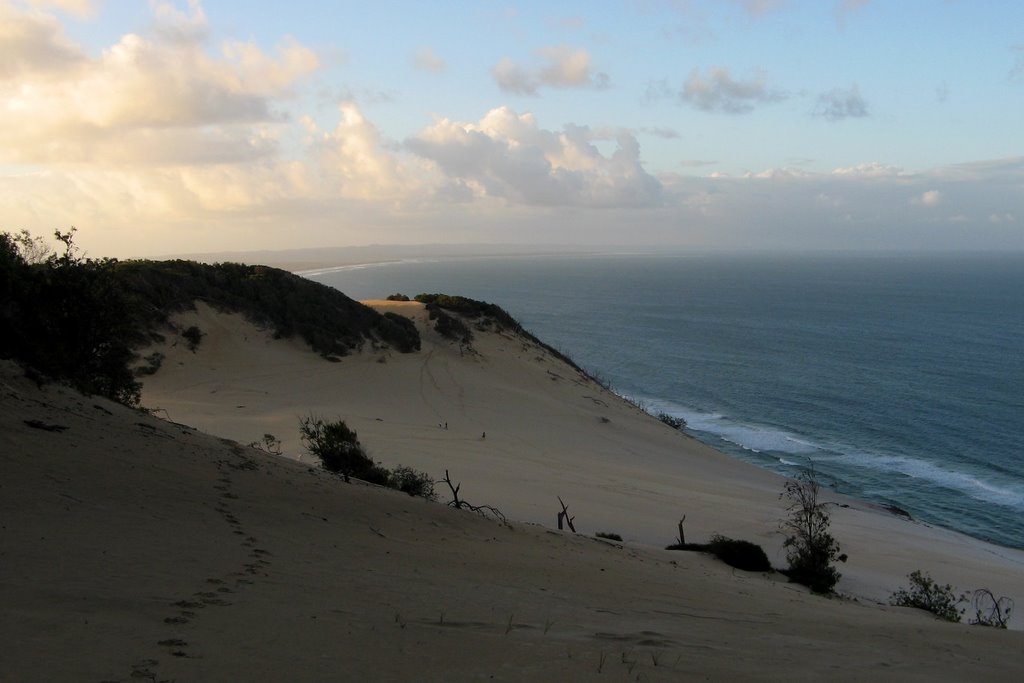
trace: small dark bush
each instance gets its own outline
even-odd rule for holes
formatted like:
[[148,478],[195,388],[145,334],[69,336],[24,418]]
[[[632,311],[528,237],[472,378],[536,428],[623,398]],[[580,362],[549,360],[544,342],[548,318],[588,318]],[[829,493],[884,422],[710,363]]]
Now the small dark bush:
[[678,430],[686,427],[686,423],[684,419],[663,412],[659,412],[655,416],[658,420],[671,427]]
[[377,463],[368,456],[358,440],[357,434],[342,421],[327,422],[323,418],[311,416],[300,418],[300,432],[302,440],[309,453],[319,458],[324,468],[329,471],[342,474],[347,482],[353,477],[373,484],[400,490],[412,496],[419,496],[432,500],[436,498],[432,481],[427,474],[400,465],[392,471]]
[[618,533],[604,532],[598,532],[594,534],[596,537],[619,542],[623,541],[622,537]]
[[674,544],[666,547],[667,550],[674,550],[704,552],[712,554],[728,565],[741,570],[756,572],[769,572],[773,570],[766,555],[761,547],[749,541],[732,539],[719,535],[714,535],[707,544],[691,543]]
[[436,306],[428,305],[429,315],[430,319],[435,320],[435,330],[445,338],[457,341],[467,344],[471,342],[473,337],[472,332],[465,324],[462,320],[447,313]]
[[764,550],[758,545],[748,541],[728,538],[715,534],[708,545],[708,551],[730,566],[746,571],[759,572],[768,572],[773,570]]
[[182,337],[186,340],[189,350],[195,353],[200,344],[204,333],[196,326],[194,325],[189,327],[182,332]]
[[916,570],[907,576],[911,584],[909,588],[901,588],[894,592],[890,598],[890,603],[897,606],[901,606],[918,608],[932,613],[941,619],[953,622],[959,622],[964,610],[958,606],[967,598],[963,595],[957,597],[954,593],[951,584],[939,585],[926,573]]
[[300,432],[302,441],[309,453],[319,458],[324,468],[329,471],[342,474],[346,480],[353,476],[361,479],[377,475],[373,471],[375,464],[365,452],[358,440],[356,432],[352,430],[342,421],[327,422],[322,418],[311,415],[300,419]]
[[399,465],[392,470],[391,475],[390,486],[415,497],[421,497],[431,500],[436,500],[437,496],[434,487],[434,482],[426,473],[417,471],[409,467]]
[[388,296],[385,300],[391,301],[406,302],[410,301],[408,296],[400,293],[396,293]]

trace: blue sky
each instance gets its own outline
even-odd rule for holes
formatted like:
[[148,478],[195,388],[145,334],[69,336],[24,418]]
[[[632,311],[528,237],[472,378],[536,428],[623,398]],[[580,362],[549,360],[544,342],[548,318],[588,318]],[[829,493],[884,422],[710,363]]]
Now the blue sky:
[[74,223],[90,252],[127,256],[234,248],[278,248],[380,243],[544,243],[687,248],[913,250],[1024,249],[1024,3],[896,0],[722,0],[529,3],[324,3],[294,0],[286,5],[234,1],[0,0],[0,141],[0,211],[4,229],[47,233]]

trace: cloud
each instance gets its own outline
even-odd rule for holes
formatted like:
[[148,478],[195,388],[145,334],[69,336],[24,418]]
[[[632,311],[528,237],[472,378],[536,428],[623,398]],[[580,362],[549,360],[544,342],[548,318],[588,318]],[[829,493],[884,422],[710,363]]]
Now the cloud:
[[507,57],[499,61],[492,70],[492,75],[498,85],[503,91],[516,94],[536,95],[540,87],[546,86],[557,88],[592,88],[603,89],[608,87],[610,82],[608,75],[602,72],[594,73],[589,53],[584,49],[573,49],[566,46],[553,46],[538,49],[535,53],[543,63],[530,69],[523,68]]
[[45,9],[54,8],[67,12],[75,16],[82,17],[90,16],[94,11],[94,3],[90,0],[28,0],[28,4],[37,8]]
[[193,1],[188,14],[163,4],[154,5],[155,26],[150,36],[128,33],[93,58],[65,38],[52,16],[4,7],[1,34],[5,53],[14,57],[4,63],[15,65],[17,79],[0,77],[0,163],[180,163],[183,158],[199,159],[213,140],[213,158],[259,156],[266,152],[268,137],[265,127],[284,120],[274,104],[290,95],[294,86],[319,66],[313,51],[287,38],[271,56],[252,43],[235,41],[221,43],[219,51],[209,50],[202,7]]
[[897,166],[885,165],[878,162],[868,162],[849,167],[840,167],[833,170],[831,174],[837,176],[857,177],[868,178],[893,177],[904,174],[903,168]]
[[812,111],[812,115],[824,118],[832,123],[848,118],[862,118],[869,115],[867,103],[860,94],[857,84],[847,89],[836,88],[819,96],[816,105]]
[[421,47],[416,52],[414,58],[414,66],[418,69],[438,73],[443,72],[447,70],[447,63],[436,54],[431,47]]
[[477,198],[499,199],[510,203],[537,206],[636,206],[657,204],[660,200],[661,185],[642,168],[637,140],[626,131],[615,134],[616,150],[607,157],[592,143],[607,136],[583,126],[567,125],[560,131],[542,129],[531,113],[519,114],[505,106],[489,111],[478,123],[464,123],[441,119],[406,142],[405,146],[417,155],[434,163],[448,185],[462,188]]
[[913,197],[910,201],[911,204],[921,206],[932,207],[936,206],[942,202],[943,196],[941,192],[937,190],[928,190],[917,196]]
[[639,129],[639,132],[663,139],[676,139],[680,138],[680,134],[675,129],[664,127],[647,127]]
[[749,113],[756,105],[781,101],[788,97],[785,93],[768,88],[763,74],[759,74],[746,81],[736,81],[726,67],[711,67],[703,78],[696,68],[692,71],[679,95],[680,100],[704,111],[712,112],[719,111],[734,114]]
[[62,27],[55,17],[43,13],[20,10],[9,4],[0,4],[0,88],[4,81],[28,77],[37,78],[66,71],[83,62],[86,58],[81,49],[66,37]]

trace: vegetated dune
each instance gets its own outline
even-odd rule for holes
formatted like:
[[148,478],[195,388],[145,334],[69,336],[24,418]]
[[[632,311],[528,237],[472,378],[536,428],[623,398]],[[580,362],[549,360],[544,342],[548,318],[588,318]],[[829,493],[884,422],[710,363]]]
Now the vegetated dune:
[[[195,324],[205,333],[194,353],[182,338],[168,334],[159,371],[145,379],[143,402],[165,420],[51,385],[39,388],[11,363],[0,364],[0,591],[4,681],[250,680],[676,680],[699,676],[712,680],[917,680],[1010,679],[1024,667],[1021,633],[942,623],[922,611],[816,596],[775,576],[737,572],[702,554],[661,551],[685,513],[687,541],[703,541],[713,532],[760,542],[780,567],[781,479],[706,448],[624,403],[534,342],[511,332],[473,330],[472,349],[437,335],[419,303],[378,303],[416,319],[424,343],[418,353],[400,354],[370,346],[335,363],[234,316],[202,306],[176,318],[180,330]],[[1008,596],[1023,585],[1021,555],[846,501],[834,510],[835,533],[849,556],[839,590],[860,596],[886,595],[917,567],[964,589],[983,585]],[[510,525],[391,491],[344,481],[307,462],[275,456],[203,432],[248,443],[270,433],[281,439],[285,454],[299,458],[298,417],[311,412],[348,421],[372,456],[386,465],[407,464],[439,476],[447,468],[467,501],[498,506],[514,522]],[[553,530],[559,495],[569,506],[580,535]],[[595,531],[618,532],[625,545],[591,539]]]

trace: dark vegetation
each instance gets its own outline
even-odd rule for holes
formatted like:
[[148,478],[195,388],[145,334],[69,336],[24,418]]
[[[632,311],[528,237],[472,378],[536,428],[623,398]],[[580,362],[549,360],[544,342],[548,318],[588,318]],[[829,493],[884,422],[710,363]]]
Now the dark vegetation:
[[621,535],[611,532],[596,532],[595,537],[608,540],[619,542],[623,542]]
[[682,418],[674,416],[664,412],[660,412],[654,415],[658,420],[674,429],[679,430],[686,428],[686,421]]
[[432,500],[436,499],[433,480],[426,474],[401,465],[391,470],[375,462],[366,452],[360,443],[356,432],[348,427],[343,420],[327,421],[320,417],[310,415],[300,419],[300,430],[301,438],[308,452],[320,460],[324,469],[342,475],[345,481],[355,478],[371,483],[402,491],[412,496],[418,496]]
[[193,309],[195,301],[203,301],[219,310],[241,313],[254,322],[272,328],[277,336],[285,338],[299,337],[324,356],[344,356],[361,348],[366,340],[378,341],[404,353],[420,349],[419,335],[411,321],[394,313],[380,314],[332,288],[275,268],[231,263],[207,264],[176,260],[159,262],[147,261],[131,261],[118,264],[116,275],[133,294],[136,302],[135,315],[141,329],[152,329],[165,322],[172,313]]
[[845,562],[847,555],[841,555],[838,543],[830,533],[830,516],[828,510],[829,503],[821,501],[819,497],[820,488],[813,467],[786,482],[782,496],[788,499],[788,517],[780,524],[786,536],[784,546],[787,550],[788,569],[784,572],[792,582],[800,583],[819,593],[830,593],[841,576],[833,564],[836,560]]
[[66,382],[84,393],[100,395],[128,405],[137,405],[140,398],[140,386],[129,366],[134,357],[131,344],[138,337],[132,322],[133,298],[125,283],[115,275],[119,263],[112,259],[93,260],[81,257],[73,245],[73,230],[55,235],[63,247],[63,254],[54,253],[44,243],[25,232],[15,235],[0,232],[0,357],[14,359],[31,369],[39,378],[48,377]]
[[[60,246],[58,253],[26,232],[0,235],[0,357],[18,360],[40,379],[49,378],[67,383],[85,393],[100,395],[131,406],[138,405],[141,387],[131,366],[136,359],[134,349],[161,338],[156,332],[174,313],[192,309],[199,299],[220,310],[240,312],[254,322],[272,328],[279,337],[299,336],[324,357],[336,359],[362,347],[366,341],[408,352],[420,349],[419,335],[410,319],[391,313],[381,315],[333,289],[275,268],[227,263],[208,265],[185,261],[125,261],[83,258],[73,241],[75,229],[54,233]],[[199,347],[203,332],[191,327],[182,333],[192,351]],[[147,357],[139,375],[157,371],[163,357],[153,354]]]
[[938,584],[926,573],[916,570],[907,576],[911,586],[907,588],[901,588],[894,592],[890,598],[890,602],[894,605],[918,608],[930,612],[940,619],[953,622],[959,622],[964,611],[959,605],[967,600],[965,595],[956,596],[951,585],[947,584],[943,585]]
[[[463,319],[457,322],[469,321],[477,330],[492,330],[500,333],[507,331],[521,336],[545,349],[555,357],[583,374],[588,374],[568,356],[540,340],[526,329],[506,311],[498,305],[465,297],[434,293],[434,294],[421,293],[415,297],[416,301],[423,303],[430,313],[455,313]],[[449,326],[449,322],[440,322],[440,317],[436,318],[432,315],[430,319],[438,319],[434,326],[442,335],[447,334],[437,326]],[[453,326],[455,337],[461,333],[461,329]],[[463,324],[471,341],[473,333]]]
[[406,302],[410,301],[408,296],[400,293],[396,293],[389,296],[385,299],[389,301]]
[[730,566],[744,571],[759,572],[771,572],[772,568],[766,554],[760,546],[749,541],[733,539],[715,534],[707,544],[691,543],[679,543],[668,546],[667,550],[678,550],[704,552],[711,554]]

